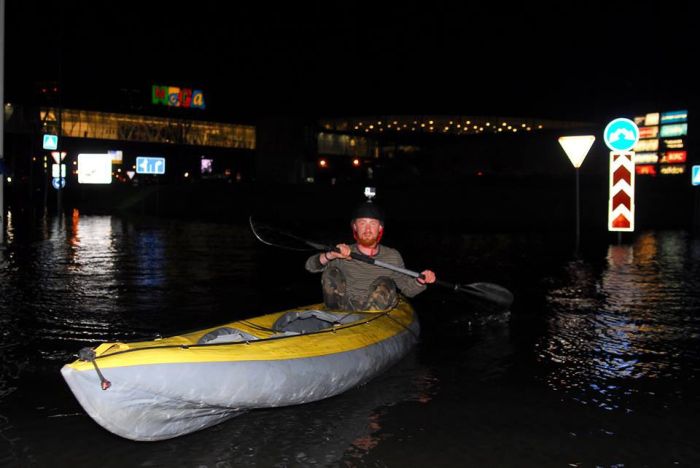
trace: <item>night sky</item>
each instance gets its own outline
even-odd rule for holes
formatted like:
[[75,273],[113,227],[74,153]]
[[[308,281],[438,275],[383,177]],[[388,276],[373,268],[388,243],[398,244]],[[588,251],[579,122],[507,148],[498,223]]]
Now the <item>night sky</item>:
[[593,119],[624,113],[692,107],[697,100],[697,74],[689,69],[698,54],[698,41],[691,42],[694,33],[689,1],[569,2],[563,5],[505,7],[506,3],[482,2],[466,6],[462,2],[384,3],[379,7],[371,2],[270,2],[251,6],[239,3],[198,1],[181,6],[172,2],[124,1],[117,2],[9,0],[7,6],[6,99],[26,101],[39,81],[58,80],[63,103],[77,107],[108,108],[125,99],[140,100],[139,94],[123,90],[138,90],[147,105],[151,83],[204,89],[210,114],[224,120],[272,114],[327,116],[382,114],[449,114],[518,116],[552,118]]

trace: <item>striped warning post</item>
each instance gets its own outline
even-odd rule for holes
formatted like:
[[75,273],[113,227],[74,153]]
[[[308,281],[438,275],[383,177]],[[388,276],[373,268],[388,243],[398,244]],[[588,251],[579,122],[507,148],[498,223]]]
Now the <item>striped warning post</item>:
[[635,172],[634,163],[634,152],[610,152],[610,191],[608,221],[608,227],[609,231],[634,231],[634,213],[635,209],[634,200]]

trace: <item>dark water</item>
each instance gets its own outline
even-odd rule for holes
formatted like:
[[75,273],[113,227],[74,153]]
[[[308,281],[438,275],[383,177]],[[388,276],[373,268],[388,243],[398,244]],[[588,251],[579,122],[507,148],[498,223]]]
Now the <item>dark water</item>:
[[423,323],[423,340],[405,361],[371,383],[329,400],[295,407],[255,411],[199,433],[159,443],[133,443],[106,432],[83,412],[58,373],[81,347],[105,341],[150,338],[319,301],[319,278],[303,272],[304,254],[278,250],[257,244],[246,226],[208,223],[73,214],[62,218],[8,219],[7,246],[0,254],[0,466],[172,466],[195,467],[272,466],[700,466],[700,241],[681,231],[637,233],[620,246],[584,241],[585,251],[574,257],[567,242],[540,235],[477,235],[466,232],[387,232],[386,243],[401,248],[410,269],[434,268],[445,280],[497,282],[517,294],[511,315],[489,315],[475,310],[453,293],[432,289],[413,300]]

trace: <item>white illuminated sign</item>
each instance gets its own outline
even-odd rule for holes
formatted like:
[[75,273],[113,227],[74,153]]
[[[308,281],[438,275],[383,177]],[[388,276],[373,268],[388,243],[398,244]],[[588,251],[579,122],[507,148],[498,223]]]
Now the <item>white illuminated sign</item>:
[[634,164],[653,164],[658,162],[659,158],[657,153],[650,152],[648,153],[634,153]]
[[82,184],[110,184],[112,181],[112,154],[78,154],[78,182]]
[[55,178],[65,178],[66,176],[66,165],[64,164],[52,164],[52,177]]
[[659,124],[660,115],[657,111],[656,113],[647,113],[645,119],[644,125],[650,126]]
[[565,136],[558,139],[559,142],[575,168],[579,169],[595,140],[595,136],[589,135],[585,135],[583,136]]
[[643,139],[638,141],[638,142],[633,149],[633,151],[638,152],[649,152],[649,151],[653,152],[658,150],[659,144],[659,139]]

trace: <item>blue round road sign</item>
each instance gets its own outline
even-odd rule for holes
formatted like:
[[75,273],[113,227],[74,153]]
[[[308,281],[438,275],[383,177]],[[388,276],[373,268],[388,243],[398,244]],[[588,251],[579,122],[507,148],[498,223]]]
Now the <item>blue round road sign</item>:
[[66,178],[55,177],[53,178],[52,179],[52,186],[57,190],[64,188],[65,188],[66,182]]
[[637,126],[632,120],[624,118],[618,118],[611,121],[606,127],[604,131],[604,140],[609,149],[613,151],[626,151],[630,150],[635,146],[639,139],[639,130]]

